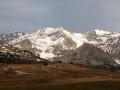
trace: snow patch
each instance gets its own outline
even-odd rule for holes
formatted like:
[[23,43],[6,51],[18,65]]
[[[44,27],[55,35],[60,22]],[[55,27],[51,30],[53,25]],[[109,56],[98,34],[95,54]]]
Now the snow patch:
[[108,31],[101,30],[97,29],[93,30],[95,31],[97,35],[101,35],[110,34],[110,32]]
[[78,47],[82,45],[84,44],[82,43],[88,42],[88,41],[85,36],[86,35],[84,35],[80,33],[74,33],[72,37],[70,38],[74,39],[72,40],[76,42],[77,46]]
[[116,59],[115,60],[117,64],[120,64],[120,60]]
[[42,52],[41,54],[40,52],[40,57],[46,59],[50,59],[50,60],[54,57],[56,56],[52,53],[48,53]]

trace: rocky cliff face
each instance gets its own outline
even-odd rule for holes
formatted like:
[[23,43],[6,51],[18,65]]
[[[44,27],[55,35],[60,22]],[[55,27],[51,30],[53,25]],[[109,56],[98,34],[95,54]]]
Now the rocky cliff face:
[[78,64],[81,65],[89,67],[94,67],[98,68],[96,67],[103,68],[110,68],[117,67],[119,66],[109,54],[109,53],[104,52],[103,50],[91,44],[85,43],[83,45],[74,50],[66,51],[68,50],[62,52],[62,54],[64,54],[59,57],[55,58],[55,60],[60,61],[64,63]]

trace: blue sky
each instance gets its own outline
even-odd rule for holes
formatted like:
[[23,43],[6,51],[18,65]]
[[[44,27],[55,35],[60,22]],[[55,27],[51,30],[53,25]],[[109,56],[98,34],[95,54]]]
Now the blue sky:
[[66,29],[69,29],[70,31],[79,32],[86,32],[93,29],[98,28],[110,31],[116,31],[120,32],[120,0],[0,0],[0,33],[7,32],[16,31],[20,31],[29,33],[37,31],[39,28],[46,27],[57,27],[62,26]]

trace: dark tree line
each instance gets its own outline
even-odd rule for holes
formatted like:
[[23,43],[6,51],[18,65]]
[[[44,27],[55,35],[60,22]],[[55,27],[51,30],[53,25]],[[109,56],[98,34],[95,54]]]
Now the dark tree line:
[[8,53],[0,52],[0,63],[14,64],[24,64],[29,63],[27,64],[32,63],[36,63],[35,60],[32,60],[33,58],[29,56],[31,55],[27,54],[21,55]]

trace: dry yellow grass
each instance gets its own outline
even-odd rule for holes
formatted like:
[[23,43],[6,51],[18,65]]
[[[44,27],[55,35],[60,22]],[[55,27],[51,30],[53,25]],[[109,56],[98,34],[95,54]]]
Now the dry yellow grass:
[[[110,81],[115,81],[120,82],[120,73],[118,72],[113,72],[102,70],[88,68],[84,68],[76,65],[66,64],[51,64],[47,66],[45,66],[38,64],[30,65],[32,64],[11,64],[9,65],[1,65],[0,68],[0,88],[4,88],[9,87],[7,88],[14,87],[29,87],[27,86],[39,87],[47,85],[60,85],[69,84],[80,83],[87,82]],[[6,68],[11,68],[15,70],[19,70],[21,71],[33,73],[30,75],[22,75],[18,76],[16,75],[12,76],[7,73],[3,70],[4,66]],[[110,76],[111,74],[111,78]]]

